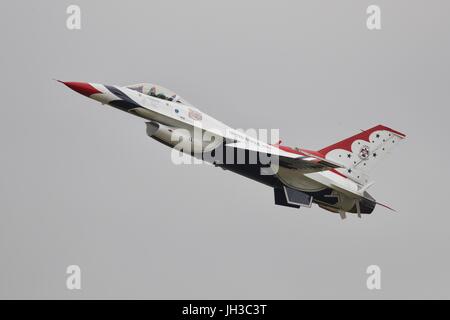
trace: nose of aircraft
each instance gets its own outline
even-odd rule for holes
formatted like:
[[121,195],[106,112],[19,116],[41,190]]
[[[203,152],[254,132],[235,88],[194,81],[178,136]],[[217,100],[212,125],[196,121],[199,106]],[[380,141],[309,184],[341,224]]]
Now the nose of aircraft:
[[68,87],[77,92],[88,97],[89,97],[94,94],[98,93],[102,93],[102,92],[98,90],[93,86],[90,84],[86,82],[69,82],[58,80],[60,82],[64,84]]

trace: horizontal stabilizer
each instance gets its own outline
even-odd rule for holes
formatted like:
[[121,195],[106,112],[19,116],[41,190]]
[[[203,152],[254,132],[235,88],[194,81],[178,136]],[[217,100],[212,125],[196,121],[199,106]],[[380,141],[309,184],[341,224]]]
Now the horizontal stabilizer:
[[376,203],[376,204],[388,209],[394,212],[396,212],[398,211],[384,204],[377,202]]

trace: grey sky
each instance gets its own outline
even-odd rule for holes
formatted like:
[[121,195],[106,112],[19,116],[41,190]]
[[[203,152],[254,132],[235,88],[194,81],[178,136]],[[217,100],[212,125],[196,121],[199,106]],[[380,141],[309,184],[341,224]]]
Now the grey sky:
[[[206,1],[47,1],[2,1],[0,8],[4,15],[0,21],[2,106],[0,110],[0,221],[0,298],[263,298],[267,299],[330,298],[450,298],[448,188],[450,73],[450,6],[448,1]],[[273,205],[273,190],[239,176],[210,166],[174,166],[170,161],[170,150],[147,137],[143,120],[94,102],[51,80],[52,78],[122,85],[141,82],[155,82],[173,90],[205,112],[235,128],[279,128],[283,144],[318,149],[381,122],[408,135],[407,141],[373,171],[374,186],[369,190],[376,199],[399,210],[395,215],[378,206],[372,215],[344,220],[318,208],[296,210]],[[82,291],[75,292],[65,289],[66,266],[77,263],[82,269]],[[367,291],[365,269],[372,263],[382,267],[382,291]],[[379,4],[382,11],[382,31],[368,31],[365,24],[367,5]],[[66,27],[66,7],[74,2],[82,9],[82,30],[70,32]]]

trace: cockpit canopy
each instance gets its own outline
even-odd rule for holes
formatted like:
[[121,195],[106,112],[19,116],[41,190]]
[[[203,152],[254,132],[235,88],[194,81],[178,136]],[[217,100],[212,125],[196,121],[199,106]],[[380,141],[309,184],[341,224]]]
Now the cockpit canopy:
[[141,83],[139,84],[128,85],[127,88],[137,91],[141,93],[161,99],[181,103],[185,105],[191,106],[191,104],[182,98],[174,92],[168,89],[158,85],[147,83]]

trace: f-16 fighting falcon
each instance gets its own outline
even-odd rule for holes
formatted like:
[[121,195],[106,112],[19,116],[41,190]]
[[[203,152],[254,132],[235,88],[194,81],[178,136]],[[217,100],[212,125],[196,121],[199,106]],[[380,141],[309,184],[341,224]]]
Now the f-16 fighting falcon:
[[189,154],[194,157],[262,183],[273,188],[275,204],[291,208],[311,207],[313,203],[326,210],[339,214],[343,220],[348,212],[360,215],[372,213],[377,204],[392,210],[391,208],[377,202],[366,190],[374,183],[370,179],[367,172],[404,138],[404,134],[383,125],[378,125],[317,151],[290,147],[281,145],[281,141],[270,144],[240,131],[231,128],[196,108],[175,93],[161,86],[145,83],[123,86],[104,85],[95,83],[58,81],[75,91],[85,96],[147,120],[146,132],[148,136],[174,149],[180,154]]

